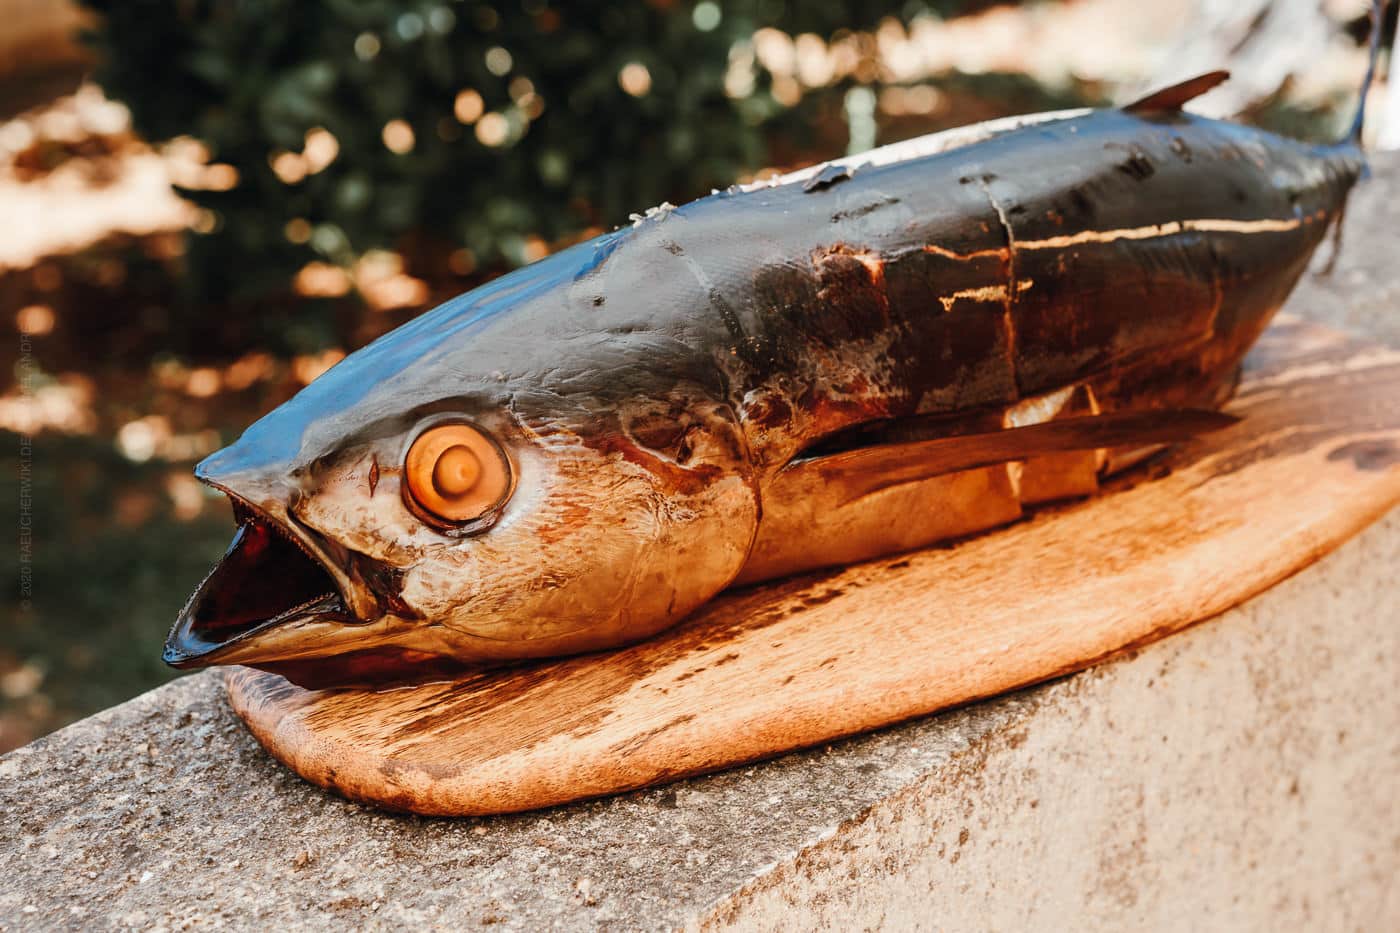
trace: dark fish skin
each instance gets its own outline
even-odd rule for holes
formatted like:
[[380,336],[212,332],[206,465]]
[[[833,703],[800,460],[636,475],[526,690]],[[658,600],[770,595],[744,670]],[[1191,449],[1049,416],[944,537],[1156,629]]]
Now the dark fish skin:
[[[189,633],[201,596],[195,594],[167,644],[166,660],[181,667],[247,662],[308,681],[335,680],[334,656],[358,658],[356,669],[399,666],[401,658],[486,663],[612,647],[662,630],[729,585],[916,546],[1015,519],[1027,496],[1001,471],[975,470],[945,484],[893,489],[862,479],[865,499],[822,485],[800,466],[826,448],[885,442],[915,423],[927,438],[1000,428],[1054,395],[1078,413],[1215,407],[1230,393],[1240,360],[1295,284],[1365,167],[1357,145],[1314,146],[1181,112],[1113,109],[988,129],[975,143],[870,165],[861,155],[778,184],[740,187],[649,216],[512,273],[437,308],[352,355],[198,467],[198,476],[232,495],[245,513],[278,528],[331,575],[342,606],[325,601],[288,623],[278,619],[210,650]],[[466,415],[523,452],[522,491],[507,505],[502,527],[458,543],[433,536],[392,505],[405,450],[417,426],[436,414]],[[1066,476],[1084,467],[1058,460]]]
[[[706,278],[712,315],[727,322],[723,332],[710,329],[708,354],[721,362],[759,460],[779,463],[819,437],[863,421],[1002,405],[1089,377],[1130,376],[1122,394],[1172,379],[1184,392],[1226,378],[1293,286],[1363,168],[1359,151],[1349,146],[1317,149],[1243,127],[1178,114],[1153,118],[1109,111],[1010,132],[974,147],[904,164],[866,169],[824,191],[805,192],[797,185],[702,201],[678,211],[627,245],[642,251],[659,239],[683,251],[695,279]],[[680,333],[686,325],[656,322],[661,332]]]

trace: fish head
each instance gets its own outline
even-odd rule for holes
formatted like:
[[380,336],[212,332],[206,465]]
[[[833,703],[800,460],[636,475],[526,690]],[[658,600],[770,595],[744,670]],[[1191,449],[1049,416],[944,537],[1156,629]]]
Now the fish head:
[[[229,495],[238,525],[232,545],[182,610],[166,643],[165,660],[178,668],[237,663],[277,671],[302,684],[391,679],[417,670],[554,656],[605,648],[641,639],[677,621],[733,581],[746,559],[759,523],[756,481],[736,415],[709,383],[656,375],[644,351],[595,378],[546,384],[533,364],[508,372],[474,370],[421,329],[395,332],[346,359],[196,468],[197,478]],[[510,348],[491,344],[486,334],[478,357],[498,362]]]

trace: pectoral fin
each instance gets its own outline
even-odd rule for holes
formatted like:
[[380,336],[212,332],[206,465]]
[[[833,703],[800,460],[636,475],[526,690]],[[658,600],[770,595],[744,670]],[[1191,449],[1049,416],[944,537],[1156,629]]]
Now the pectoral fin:
[[1238,418],[1214,410],[1180,409],[1112,413],[1068,418],[974,434],[847,450],[821,457],[795,461],[785,469],[816,473],[824,483],[844,489],[846,503],[886,488],[951,473],[1057,453],[1119,447],[1177,443],[1236,423]]

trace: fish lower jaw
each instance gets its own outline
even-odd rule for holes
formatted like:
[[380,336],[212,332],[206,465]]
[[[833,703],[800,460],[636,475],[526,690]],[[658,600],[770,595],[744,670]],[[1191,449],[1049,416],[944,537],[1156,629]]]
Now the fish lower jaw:
[[240,521],[228,550],[191,596],[174,623],[165,645],[164,660],[176,668],[187,669],[237,661],[291,638],[294,642],[307,627],[348,626],[359,622],[348,609],[336,577],[279,523],[235,499],[235,515]]

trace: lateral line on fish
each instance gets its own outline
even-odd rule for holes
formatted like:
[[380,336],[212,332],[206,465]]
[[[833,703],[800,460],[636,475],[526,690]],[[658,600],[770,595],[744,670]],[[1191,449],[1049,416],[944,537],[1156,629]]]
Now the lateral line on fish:
[[1219,232],[1249,234],[1267,232],[1287,232],[1301,228],[1305,218],[1296,217],[1285,219],[1273,218],[1249,221],[1210,218],[1175,221],[1152,225],[1103,231],[1089,230],[1037,240],[1019,240],[1015,248],[1034,250],[1059,248],[1086,243],[1106,243],[1124,239],[1133,240],[1151,239],[1187,232]]
[[1008,247],[1001,247],[979,250],[963,253],[933,244],[927,244],[922,247],[924,252],[957,261],[968,261],[981,258],[999,258],[1004,259],[1008,256],[1010,251]]
[[[961,299],[967,299],[979,301],[1006,301],[1011,295],[1006,285],[999,284],[995,285],[964,289],[947,296],[939,296],[939,300],[942,304],[945,312],[950,312],[957,301]],[[1031,279],[1021,279],[1016,284],[1015,290],[1016,294],[1023,293],[1033,287],[1035,281]]]
[[[1145,226],[1101,231],[1089,230],[1037,240],[1015,240],[1015,249],[1041,250],[1059,248],[1086,243],[1110,243],[1119,240],[1142,240],[1175,235],[1186,232],[1218,232],[1248,234],[1270,232],[1289,232],[1320,219],[1316,214],[1304,217],[1286,218],[1272,218],[1250,221],[1216,218],[1189,219]],[[933,244],[923,245],[924,252],[959,261],[996,257],[1004,258],[1012,251],[1005,247],[979,250],[963,253]]]

